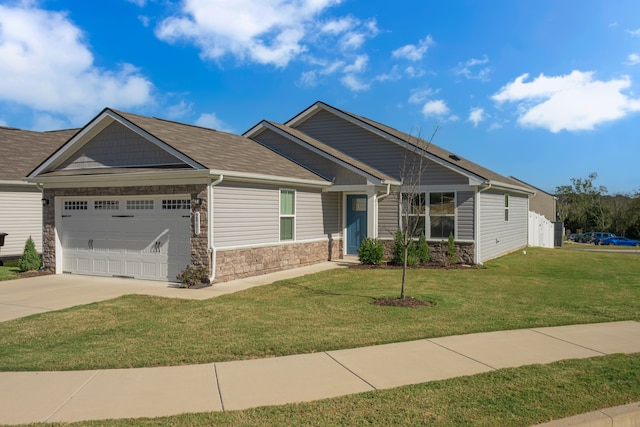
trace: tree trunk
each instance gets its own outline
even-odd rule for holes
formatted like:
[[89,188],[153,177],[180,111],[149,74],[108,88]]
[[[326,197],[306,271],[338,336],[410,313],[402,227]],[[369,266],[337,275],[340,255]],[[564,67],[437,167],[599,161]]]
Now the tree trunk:
[[406,282],[407,264],[408,250],[408,246],[406,243],[404,246],[403,267],[401,289],[400,299],[405,299],[405,286]]

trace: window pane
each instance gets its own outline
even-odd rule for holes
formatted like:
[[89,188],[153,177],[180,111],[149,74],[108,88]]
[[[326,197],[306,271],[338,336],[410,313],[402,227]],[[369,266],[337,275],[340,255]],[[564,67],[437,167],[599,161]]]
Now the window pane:
[[294,215],[295,213],[294,209],[295,209],[295,191],[282,190],[280,198],[280,215]]
[[294,224],[294,217],[281,217],[280,220],[280,240],[293,240]]
[[408,194],[406,193],[402,195],[402,200],[404,212],[408,213],[410,215],[425,215],[425,197],[424,193],[414,194]]
[[455,193],[451,192],[446,193],[430,193],[430,214],[451,215],[455,215]]
[[447,239],[450,234],[454,234],[454,217],[448,216],[443,217],[435,216],[430,216],[430,222],[431,238],[440,238]]
[[408,221],[407,227],[408,226],[407,232],[411,233],[412,237],[419,237],[425,234],[425,216],[409,216]]

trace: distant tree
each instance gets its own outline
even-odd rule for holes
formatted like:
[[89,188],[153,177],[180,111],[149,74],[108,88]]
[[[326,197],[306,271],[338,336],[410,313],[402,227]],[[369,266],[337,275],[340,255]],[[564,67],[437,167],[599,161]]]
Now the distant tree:
[[585,230],[604,230],[608,228],[609,222],[608,209],[603,199],[607,192],[607,188],[604,186],[595,187],[594,182],[597,177],[597,173],[593,172],[586,178],[571,178],[571,185],[565,185],[556,187],[556,192],[558,212],[558,219],[564,222],[566,227],[572,230],[582,229]]

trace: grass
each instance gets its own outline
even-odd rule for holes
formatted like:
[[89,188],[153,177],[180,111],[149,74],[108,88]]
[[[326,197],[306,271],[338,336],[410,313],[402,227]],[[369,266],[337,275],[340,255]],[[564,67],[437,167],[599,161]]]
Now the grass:
[[492,262],[482,269],[430,270],[409,271],[408,295],[437,302],[435,309],[412,309],[376,306],[370,303],[376,298],[399,295],[400,270],[339,269],[289,280],[205,301],[190,301],[144,296],[127,296],[107,301],[0,323],[0,371],[72,370],[160,366],[247,359],[331,350],[466,333],[584,323],[640,319],[640,266],[636,255],[533,249],[524,254],[515,253]]
[[18,277],[18,271],[19,273],[18,264],[19,260],[15,259],[13,260],[5,260],[3,266],[0,266],[0,281],[14,279]]
[[307,403],[257,408],[240,411],[199,413],[149,419],[105,420],[62,425],[69,426],[187,426],[236,425],[269,426],[289,425],[304,426],[352,425],[356,426],[385,425],[411,426],[422,425],[445,426],[526,426],[640,400],[640,354],[628,355],[615,355],[586,359],[562,361],[548,365],[537,365],[496,371],[477,375],[353,395]]

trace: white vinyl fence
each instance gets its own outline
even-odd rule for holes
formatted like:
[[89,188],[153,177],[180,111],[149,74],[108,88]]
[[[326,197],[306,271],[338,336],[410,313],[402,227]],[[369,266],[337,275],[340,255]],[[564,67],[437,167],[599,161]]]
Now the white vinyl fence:
[[554,248],[554,224],[544,216],[531,211],[529,212],[528,229],[528,246],[533,247],[537,247]]

